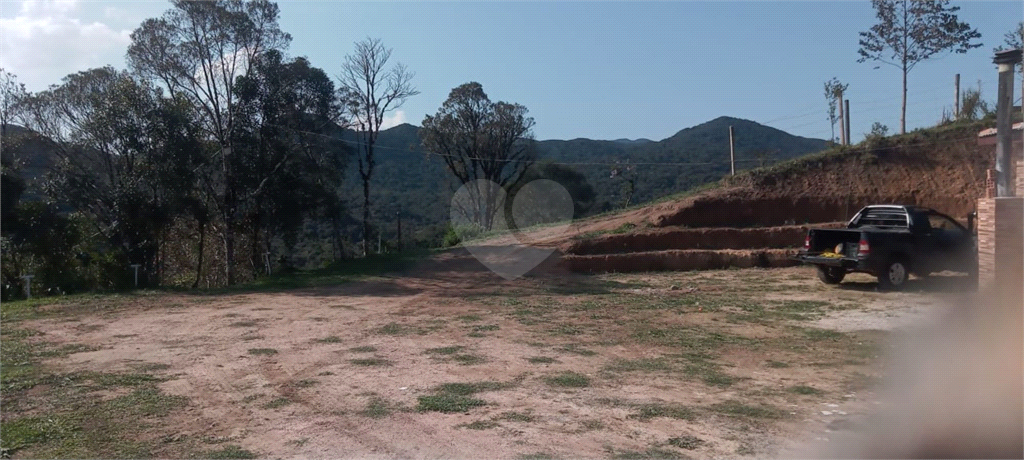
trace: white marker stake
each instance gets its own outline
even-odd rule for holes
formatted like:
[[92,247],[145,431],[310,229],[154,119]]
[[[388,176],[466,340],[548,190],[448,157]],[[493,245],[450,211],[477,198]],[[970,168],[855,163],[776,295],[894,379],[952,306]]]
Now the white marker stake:
[[134,269],[134,284],[137,289],[138,286],[138,271],[140,266],[141,268],[141,264],[131,264],[133,265],[129,265]]
[[266,270],[266,274],[269,276],[271,273],[271,266],[269,256],[270,252],[266,252],[263,254],[264,258]]
[[25,290],[26,297],[27,299],[31,299],[31,279],[35,276],[33,275],[23,275],[21,278],[25,280],[24,290]]

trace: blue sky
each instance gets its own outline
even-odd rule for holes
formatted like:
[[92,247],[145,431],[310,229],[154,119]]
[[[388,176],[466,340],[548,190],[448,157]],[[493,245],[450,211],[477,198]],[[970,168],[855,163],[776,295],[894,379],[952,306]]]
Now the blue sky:
[[[849,84],[853,138],[860,138],[876,120],[898,131],[900,73],[895,67],[857,62],[858,34],[875,23],[871,2],[666,2],[650,3],[572,2],[562,3],[488,2],[414,3],[282,1],[280,25],[294,37],[289,54],[306,57],[333,76],[354,42],[368,36],[380,38],[395,51],[392,56],[416,73],[414,84],[421,92],[395,113],[391,121],[418,124],[441,105],[452,88],[468,81],[479,81],[491,98],[524,104],[536,120],[535,135],[538,139],[570,139],[665,138],[684,128],[724,115],[754,120],[802,136],[827,138],[830,133],[822,84],[833,76]],[[158,16],[170,6],[168,2],[82,1],[0,1],[0,64],[33,90],[42,90],[68,73],[108,64],[123,68],[129,33],[145,18]],[[984,46],[964,55],[946,55],[919,64],[909,75],[908,129],[935,124],[953,103],[953,75],[960,72],[962,87],[981,85],[985,99],[994,100],[997,80],[991,52],[1024,17],[1024,1],[953,2],[963,8],[959,16],[981,32]]]

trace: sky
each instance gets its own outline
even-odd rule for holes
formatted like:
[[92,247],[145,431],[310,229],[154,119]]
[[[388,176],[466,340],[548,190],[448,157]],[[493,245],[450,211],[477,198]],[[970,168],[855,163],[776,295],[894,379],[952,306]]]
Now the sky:
[[[535,120],[534,134],[537,139],[664,139],[681,130],[724,115],[748,119],[805,137],[828,138],[831,132],[822,84],[834,76],[849,84],[852,135],[856,142],[877,121],[898,132],[901,76],[897,68],[872,62],[858,63],[858,34],[876,23],[870,1],[826,2],[543,2],[409,2],[280,1],[280,27],[293,36],[288,55],[305,57],[332,76],[338,74],[345,55],[352,53],[354,42],[370,37],[379,38],[393,51],[392,58],[416,73],[412,84],[421,92],[389,116],[389,124],[420,124],[426,115],[436,113],[452,88],[472,80],[480,83],[491,99],[523,104]],[[13,74],[32,91],[41,91],[70,73],[106,65],[122,68],[131,33],[145,18],[158,17],[172,5],[166,1],[0,0],[0,67]],[[997,78],[992,51],[1024,17],[1024,0],[984,2],[952,2],[962,8],[958,16],[980,32],[983,46],[964,54],[944,54],[918,64],[909,75],[908,129],[935,125],[954,104],[954,74],[961,74],[961,88],[981,86],[984,99],[994,102]]]

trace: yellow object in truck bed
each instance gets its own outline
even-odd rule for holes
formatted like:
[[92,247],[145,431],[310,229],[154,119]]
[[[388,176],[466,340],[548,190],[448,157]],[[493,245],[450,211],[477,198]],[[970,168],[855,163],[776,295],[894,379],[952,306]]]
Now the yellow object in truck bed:
[[841,258],[844,256],[843,255],[833,252],[824,252],[820,254],[821,257],[830,258]]

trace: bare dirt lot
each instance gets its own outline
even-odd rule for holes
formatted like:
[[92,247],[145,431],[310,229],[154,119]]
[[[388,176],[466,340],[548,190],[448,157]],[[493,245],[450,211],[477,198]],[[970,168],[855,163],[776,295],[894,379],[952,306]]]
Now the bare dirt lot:
[[369,277],[336,286],[275,292],[242,292],[217,295],[157,292],[10,303],[3,306],[3,449],[13,457],[402,458],[704,458],[775,455],[802,442],[819,440],[856,425],[877,403],[872,386],[884,369],[883,348],[896,329],[915,325],[957,294],[955,279],[912,281],[907,292],[879,294],[868,276],[852,276],[840,288],[823,286],[808,267],[584,276],[552,268],[516,281],[503,281],[463,252],[441,254],[394,275]]

